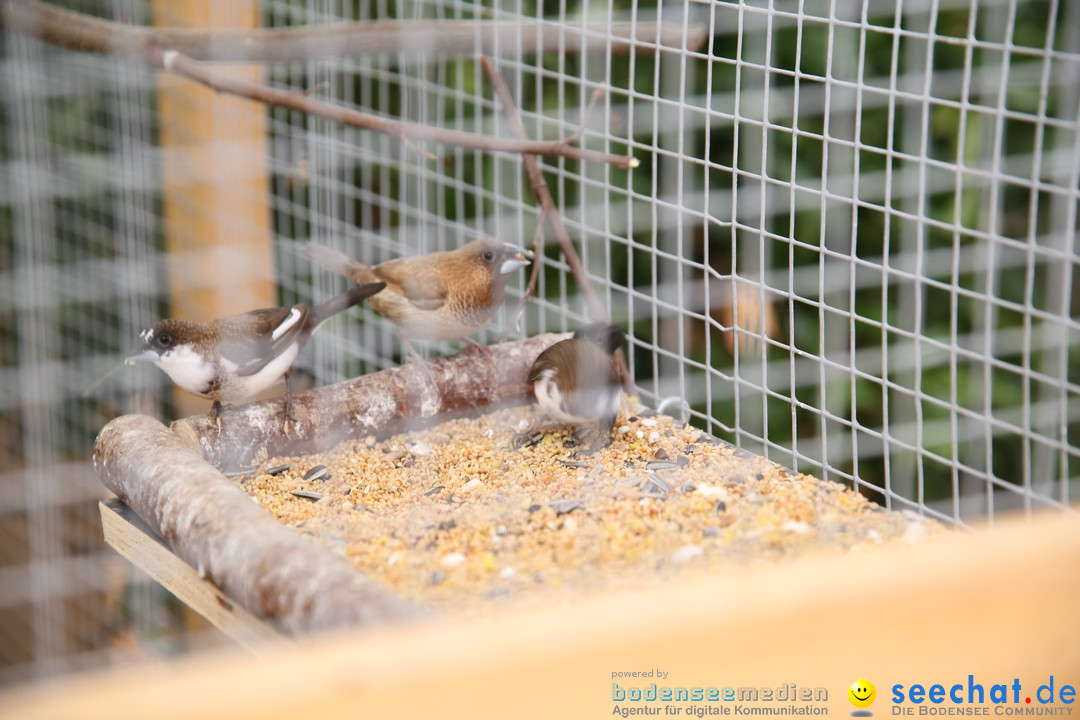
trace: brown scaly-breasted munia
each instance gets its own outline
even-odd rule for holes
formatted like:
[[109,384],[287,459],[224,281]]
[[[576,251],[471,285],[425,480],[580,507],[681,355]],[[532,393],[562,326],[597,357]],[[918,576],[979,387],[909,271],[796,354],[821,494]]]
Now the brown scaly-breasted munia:
[[395,259],[372,266],[365,265],[337,250],[310,242],[305,249],[308,256],[334,272],[348,277],[359,284],[385,281],[388,287],[370,300],[371,306],[396,327],[403,342],[414,358],[419,358],[409,339],[450,340],[466,339],[486,327],[502,302],[509,274],[528,265],[531,253],[517,246],[492,239],[480,239],[453,250]]

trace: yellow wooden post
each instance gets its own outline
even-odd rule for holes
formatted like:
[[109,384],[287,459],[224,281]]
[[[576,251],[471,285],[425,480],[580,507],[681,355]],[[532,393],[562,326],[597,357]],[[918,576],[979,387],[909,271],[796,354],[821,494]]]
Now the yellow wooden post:
[[[276,284],[274,279],[266,133],[267,129],[266,107],[251,101],[222,95],[182,78],[163,72],[159,74],[158,104],[163,165],[164,209],[171,317],[204,320],[277,304]],[[212,28],[251,28],[260,24],[256,0],[232,0],[224,3],[211,0],[153,0],[155,25]],[[182,416],[207,411],[207,402],[178,390],[178,409]],[[220,71],[258,82],[263,76],[259,66],[223,66]]]

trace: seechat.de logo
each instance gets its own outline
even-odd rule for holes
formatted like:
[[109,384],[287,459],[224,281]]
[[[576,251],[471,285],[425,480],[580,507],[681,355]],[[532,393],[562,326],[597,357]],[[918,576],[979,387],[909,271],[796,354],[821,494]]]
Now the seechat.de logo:
[[873,712],[866,709],[876,700],[876,690],[873,684],[864,678],[860,678],[852,683],[848,690],[848,697],[853,706],[857,709],[850,714],[856,717],[869,717],[873,716]]

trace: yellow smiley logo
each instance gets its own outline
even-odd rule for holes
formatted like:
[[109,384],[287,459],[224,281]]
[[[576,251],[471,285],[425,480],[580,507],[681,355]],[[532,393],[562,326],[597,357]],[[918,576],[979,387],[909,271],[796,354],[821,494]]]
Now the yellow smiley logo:
[[876,698],[876,690],[873,684],[861,677],[849,686],[848,695],[850,702],[856,707],[861,708],[865,708],[871,705]]

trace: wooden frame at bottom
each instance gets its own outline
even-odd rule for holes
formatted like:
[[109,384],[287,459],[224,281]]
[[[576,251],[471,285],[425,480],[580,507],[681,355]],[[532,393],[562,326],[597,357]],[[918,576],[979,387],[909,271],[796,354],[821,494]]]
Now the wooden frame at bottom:
[[[785,564],[742,569],[631,594],[598,594],[547,607],[515,611],[467,622],[431,621],[338,631],[305,637],[255,657],[244,651],[201,654],[175,662],[101,672],[0,695],[0,717],[105,719],[143,718],[151,712],[157,720],[227,717],[233,720],[275,720],[357,718],[608,718],[632,705],[615,699],[613,686],[787,687],[825,688],[829,698],[817,708],[832,716],[852,714],[846,688],[862,677],[877,685],[876,716],[921,715],[916,705],[892,702],[896,688],[981,685],[987,702],[957,706],[1002,718],[1004,706],[989,704],[991,687],[1018,684],[1024,690],[1014,710],[1075,708],[1075,703],[1042,705],[1046,685],[1080,687],[1080,625],[1076,613],[1080,587],[1080,517],[1066,512],[998,521],[992,530],[958,534],[852,553],[810,556]],[[734,716],[734,703],[682,703],[676,715],[689,718],[691,705]],[[656,671],[667,676],[614,677],[619,671]],[[672,715],[655,702],[661,718]]]
[[104,538],[106,543],[136,567],[144,571],[154,580],[244,648],[259,653],[291,641],[288,637],[229,598],[214,584],[199,577],[197,571],[177,556],[167,544],[130,508],[119,499],[111,498],[99,502]]

